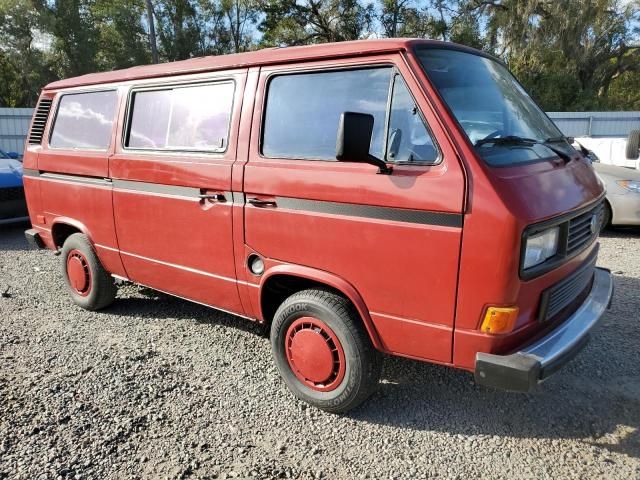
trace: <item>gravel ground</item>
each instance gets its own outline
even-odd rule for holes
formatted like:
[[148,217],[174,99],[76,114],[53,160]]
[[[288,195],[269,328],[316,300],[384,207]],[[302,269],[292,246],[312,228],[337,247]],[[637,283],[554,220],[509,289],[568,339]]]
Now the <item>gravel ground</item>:
[[64,292],[56,258],[49,252],[28,251],[21,227],[0,227],[0,290],[10,286],[9,298],[0,298],[0,478],[305,478],[347,479],[360,478],[640,478],[640,377],[638,315],[640,308],[640,231],[613,231],[603,237],[599,263],[616,273],[615,302],[587,348],[574,362],[546,383],[544,393],[533,395],[510,394],[477,387],[467,372],[388,357],[379,391],[359,409],[343,417],[324,413],[293,399],[278,376],[270,354],[269,344],[257,324],[132,285],[120,289],[117,303],[103,312],[91,313],[74,306]]

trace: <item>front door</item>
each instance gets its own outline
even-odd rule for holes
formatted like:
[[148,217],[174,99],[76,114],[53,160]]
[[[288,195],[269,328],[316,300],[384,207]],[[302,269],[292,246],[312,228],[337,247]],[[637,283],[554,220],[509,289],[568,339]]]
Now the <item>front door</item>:
[[[249,160],[245,168],[244,185],[247,202],[245,209],[245,236],[248,247],[270,259],[313,267],[342,277],[356,288],[365,302],[386,350],[414,357],[450,363],[458,265],[461,237],[464,182],[461,168],[450,145],[433,139],[445,137],[440,125],[426,104],[426,100],[400,55],[359,60],[346,64],[329,61],[262,69],[254,115]],[[340,114],[346,111],[370,113],[375,119],[370,153],[393,164],[393,175],[378,174],[375,166],[359,163],[342,163],[335,160],[336,133]]]
[[187,82],[136,86],[128,93],[128,106],[121,120],[124,124],[123,137],[110,161],[110,171],[113,182],[115,223],[121,257],[128,277],[137,283],[236,313],[243,313],[237,289],[232,238],[232,210],[231,181],[232,165],[235,160],[237,129],[245,79],[245,71],[217,77],[194,78]]

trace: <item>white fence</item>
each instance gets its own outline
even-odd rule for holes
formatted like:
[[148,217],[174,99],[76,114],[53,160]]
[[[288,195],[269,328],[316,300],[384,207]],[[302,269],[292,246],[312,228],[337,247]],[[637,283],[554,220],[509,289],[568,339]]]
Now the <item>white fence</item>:
[[22,155],[27,134],[33,111],[31,108],[0,108],[0,149],[6,152],[17,152]]
[[[565,135],[577,137],[626,137],[631,130],[640,129],[640,112],[548,112],[548,114]],[[13,151],[23,154],[24,145],[33,111],[31,108],[0,108],[0,149],[8,152]]]
[[626,138],[631,130],[640,129],[640,112],[636,111],[626,112],[613,111],[611,112],[546,112],[549,116],[565,135],[575,137],[591,137],[596,138],[609,137]]

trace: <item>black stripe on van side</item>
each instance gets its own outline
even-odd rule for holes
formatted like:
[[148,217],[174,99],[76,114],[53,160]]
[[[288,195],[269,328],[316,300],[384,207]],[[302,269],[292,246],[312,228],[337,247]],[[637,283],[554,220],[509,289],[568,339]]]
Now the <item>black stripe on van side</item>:
[[461,228],[463,220],[462,214],[417,210],[346,203],[300,199],[285,197],[276,197],[277,207],[299,211],[306,211],[336,215],[353,216],[358,217],[427,225],[432,225]]
[[[439,212],[346,203],[285,197],[276,197],[276,204],[277,208],[299,211],[304,211],[343,216],[348,216],[426,225],[433,225],[457,228],[461,228],[463,223],[463,215],[456,213]],[[112,180],[92,177],[44,172],[35,170],[25,169],[24,176],[94,185],[111,185],[119,190],[140,192],[188,198],[200,198],[200,188],[159,184],[116,179]],[[245,198],[243,192],[224,192],[226,201],[241,205],[245,203]]]

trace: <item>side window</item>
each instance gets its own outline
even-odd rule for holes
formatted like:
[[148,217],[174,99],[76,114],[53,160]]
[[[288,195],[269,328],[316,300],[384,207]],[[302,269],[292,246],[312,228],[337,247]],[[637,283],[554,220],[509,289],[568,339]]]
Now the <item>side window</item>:
[[157,149],[222,152],[226,150],[233,102],[234,86],[232,82],[192,86],[183,86],[156,90],[134,91],[131,98],[129,129],[125,144],[126,147],[140,149]]
[[393,94],[392,93],[387,144],[387,162],[410,162],[433,163],[438,159],[438,152],[434,145],[432,138],[404,81],[400,75],[396,75],[394,79]]
[[117,104],[117,91],[103,91],[101,92],[93,92],[63,95],[60,100],[49,144],[54,148],[69,148],[106,150],[110,143]]
[[374,128],[370,153],[383,159],[386,111],[392,67],[285,75],[275,77],[269,82],[266,110],[263,123],[262,154],[272,158],[295,158],[335,160],[335,152],[337,129],[341,113],[347,111],[367,113],[374,115]]

